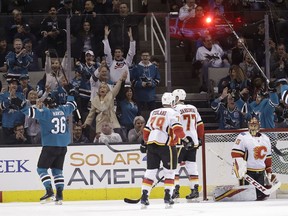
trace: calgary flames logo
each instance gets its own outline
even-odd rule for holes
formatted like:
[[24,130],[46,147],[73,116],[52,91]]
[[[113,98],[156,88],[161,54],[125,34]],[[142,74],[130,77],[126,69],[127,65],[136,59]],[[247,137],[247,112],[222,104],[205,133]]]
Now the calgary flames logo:
[[254,156],[255,160],[260,159],[264,159],[264,156],[265,158],[267,152],[267,148],[264,146],[258,146],[254,148]]

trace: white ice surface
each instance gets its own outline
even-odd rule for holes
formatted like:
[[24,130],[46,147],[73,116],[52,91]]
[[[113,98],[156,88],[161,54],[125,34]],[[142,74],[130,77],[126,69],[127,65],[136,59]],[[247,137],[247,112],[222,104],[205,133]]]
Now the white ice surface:
[[53,203],[44,204],[36,203],[0,203],[0,216],[143,216],[141,215],[150,216],[234,216],[238,215],[245,216],[288,216],[288,199],[272,199],[264,201],[242,202],[224,202],[202,201],[198,203],[187,203],[184,199],[180,199],[179,203],[175,203],[172,209],[166,209],[162,199],[150,199],[150,206],[146,209],[141,209],[141,204],[126,204],[123,200],[111,201],[64,201],[62,206],[58,206]]

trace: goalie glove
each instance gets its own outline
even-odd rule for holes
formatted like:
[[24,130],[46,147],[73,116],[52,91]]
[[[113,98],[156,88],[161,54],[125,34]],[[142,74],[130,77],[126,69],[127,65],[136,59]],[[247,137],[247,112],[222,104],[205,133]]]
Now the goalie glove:
[[234,158],[233,169],[235,175],[238,179],[242,179],[246,173],[247,171],[247,163],[243,158],[239,157],[238,158]]
[[[186,137],[185,138],[181,140],[181,143],[187,151],[192,150],[195,148],[195,146],[194,148],[195,144],[192,139],[192,138],[188,136]],[[196,149],[198,146],[197,144],[197,146]]]
[[140,147],[140,152],[142,153],[146,153],[147,151],[147,145],[142,139]]

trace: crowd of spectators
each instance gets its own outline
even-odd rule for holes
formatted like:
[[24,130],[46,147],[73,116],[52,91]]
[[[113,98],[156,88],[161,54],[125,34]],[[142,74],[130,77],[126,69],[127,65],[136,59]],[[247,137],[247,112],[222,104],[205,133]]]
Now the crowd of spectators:
[[[0,97],[2,115],[1,120],[2,125],[1,132],[2,137],[7,137],[6,143],[40,143],[39,123],[27,118],[9,102],[14,97],[25,98],[30,103],[39,107],[45,98],[49,96],[53,96],[59,105],[65,104],[67,95],[73,94],[78,104],[78,111],[73,114],[73,139],[75,143],[100,142],[104,140],[119,142],[142,142],[142,129],[147,117],[145,113],[156,108],[155,96],[157,87],[161,79],[159,69],[159,59],[151,57],[149,50],[139,50],[139,24],[148,13],[148,0],[141,1],[137,15],[130,14],[128,3],[117,0],[91,1],[62,0],[64,1],[51,1],[48,11],[43,11],[43,18],[37,27],[21,13],[23,8],[9,5],[9,17],[2,27],[4,31],[0,35],[0,70],[8,83],[7,89],[0,86],[2,90]],[[262,118],[261,124],[265,127],[274,128],[276,120],[284,122],[286,118],[281,118],[286,111],[286,107],[279,109],[279,98],[275,89],[269,89],[261,73],[265,64],[264,24],[260,22],[252,38],[256,47],[248,47],[245,34],[241,36],[232,46],[227,48],[225,38],[208,30],[194,38],[179,40],[179,47],[184,47],[184,54],[186,61],[191,61],[192,65],[198,71],[201,83],[201,91],[206,91],[209,86],[208,70],[212,67],[228,67],[230,72],[217,83],[219,97],[213,98],[211,105],[221,120],[219,129],[237,129],[245,126],[245,121],[250,112],[259,112],[266,116],[272,116],[269,120]],[[205,1],[187,0],[185,1],[169,1],[171,8],[179,13],[179,19],[183,22],[191,22],[199,27],[201,18],[207,13],[212,14],[216,20],[228,11],[231,19],[231,10],[235,18],[241,7],[247,7],[242,1],[209,0]],[[271,79],[288,78],[288,56],[286,49],[285,41],[279,42],[280,34],[271,35],[269,46],[271,72]],[[71,72],[68,67],[66,17],[71,19],[71,56],[73,60],[73,68],[74,76],[70,81],[66,74]],[[36,86],[30,86],[28,72],[38,71],[44,68],[45,73],[42,79],[38,81]],[[277,28],[285,29],[287,21],[283,13],[279,13],[277,19],[282,19]],[[22,137],[22,126],[25,130]],[[257,67],[256,62],[262,69]],[[275,2],[274,6],[279,7]],[[255,4],[255,8],[260,7]],[[248,52],[243,46],[248,48]]]

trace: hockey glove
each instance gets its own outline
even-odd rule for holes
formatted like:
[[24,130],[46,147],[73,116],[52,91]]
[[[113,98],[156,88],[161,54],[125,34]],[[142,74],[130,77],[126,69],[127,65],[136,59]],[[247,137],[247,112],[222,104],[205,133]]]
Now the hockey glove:
[[277,179],[275,174],[269,173],[268,172],[265,178],[265,184],[268,185],[272,186],[276,184],[277,182],[278,184],[278,179]]
[[187,151],[192,150],[194,149],[194,145],[195,145],[191,137],[188,136],[181,140],[181,143]]
[[147,144],[142,140],[140,147],[140,152],[142,153],[146,153],[147,151]]

